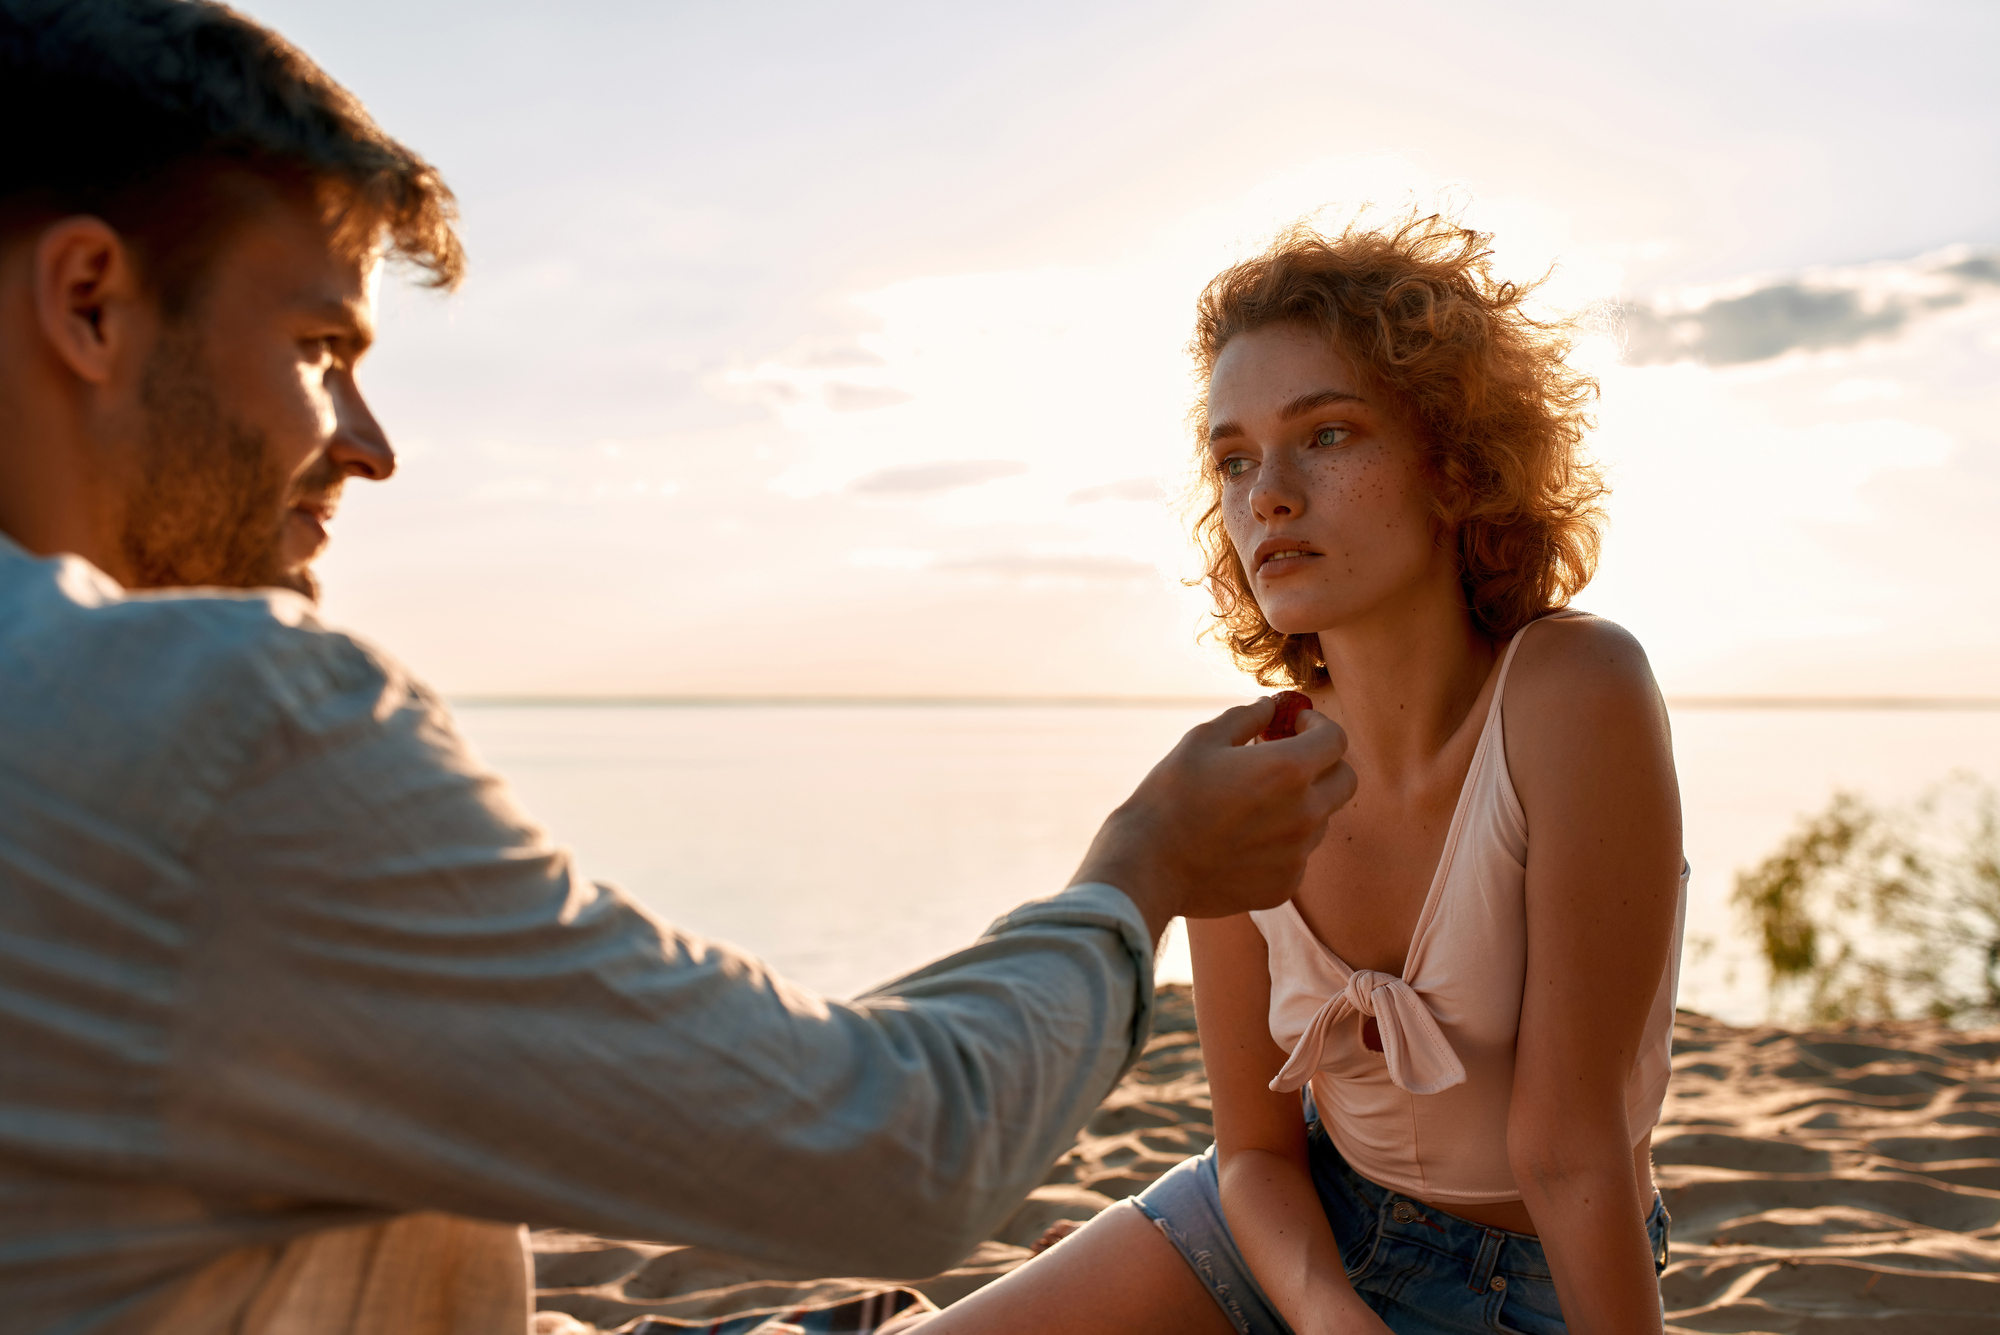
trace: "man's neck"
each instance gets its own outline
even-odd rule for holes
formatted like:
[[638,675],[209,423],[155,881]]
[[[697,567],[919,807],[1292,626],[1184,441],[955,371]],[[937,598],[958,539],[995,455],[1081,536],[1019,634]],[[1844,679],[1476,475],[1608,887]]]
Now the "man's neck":
[[48,355],[24,334],[25,313],[11,308],[25,301],[25,294],[0,291],[0,531],[25,550],[36,555],[74,554],[82,557],[123,583],[129,580],[115,525],[108,519],[118,508],[105,503],[106,476],[113,470],[86,428],[87,406],[52,368],[35,366],[33,359]]
[[48,448],[33,435],[16,431],[10,422],[0,422],[0,532],[25,551],[42,556],[68,554],[80,556],[122,583],[130,582],[115,534],[103,532],[91,519],[98,512],[95,489],[83,470],[65,466],[70,462],[60,448]]

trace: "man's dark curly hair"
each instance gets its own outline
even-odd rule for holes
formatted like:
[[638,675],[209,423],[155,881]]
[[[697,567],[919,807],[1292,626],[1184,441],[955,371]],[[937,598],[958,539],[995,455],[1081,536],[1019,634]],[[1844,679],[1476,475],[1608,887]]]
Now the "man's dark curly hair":
[[241,184],[247,174],[324,210],[338,243],[361,253],[379,244],[423,272],[431,286],[455,286],[465,267],[453,197],[434,168],[381,130],[358,101],[285,39],[220,4],[199,0],[0,0],[0,193],[0,241],[63,216],[85,212],[103,219],[132,242],[142,273],[170,317],[184,309],[199,287],[209,259],[251,206]]

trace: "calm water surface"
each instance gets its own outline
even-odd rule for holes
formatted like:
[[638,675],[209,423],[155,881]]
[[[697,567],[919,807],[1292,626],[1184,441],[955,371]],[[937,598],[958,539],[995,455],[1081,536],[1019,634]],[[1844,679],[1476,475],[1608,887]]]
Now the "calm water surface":
[[[964,944],[1014,903],[1062,888],[1100,821],[1186,729],[1214,711],[1180,706],[594,706],[466,704],[457,709],[461,726],[537,817],[577,852],[588,875],[617,882],[680,926],[752,949],[794,980],[832,995],[848,995]],[[1803,813],[1817,810],[1842,785],[1888,802],[1909,798],[1956,767],[2000,776],[2000,712],[1677,709],[1673,715],[1689,857],[1694,866],[1682,1004],[1740,1021],[1762,1016],[1764,975],[1725,905],[1734,873],[1770,852]],[[1184,942],[1173,940],[1160,963],[1163,978],[1188,977]]]

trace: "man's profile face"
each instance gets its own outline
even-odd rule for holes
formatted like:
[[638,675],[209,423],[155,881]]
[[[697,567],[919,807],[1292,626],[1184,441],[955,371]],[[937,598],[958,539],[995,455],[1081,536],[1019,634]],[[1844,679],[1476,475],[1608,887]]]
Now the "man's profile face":
[[310,595],[317,591],[309,567],[327,543],[327,529],[346,477],[387,478],[395,466],[393,450],[362,398],[353,373],[373,336],[373,258],[344,256],[312,207],[274,197],[239,225],[213,258],[202,288],[185,314],[166,328],[147,358],[139,390],[144,429],[126,496],[121,541],[134,587],[288,587]]

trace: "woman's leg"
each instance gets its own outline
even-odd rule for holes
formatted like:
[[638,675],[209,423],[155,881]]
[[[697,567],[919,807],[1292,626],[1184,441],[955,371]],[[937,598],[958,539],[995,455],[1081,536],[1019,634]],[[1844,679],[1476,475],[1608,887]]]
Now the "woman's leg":
[[1102,1212],[1080,1230],[1007,1275],[936,1314],[887,1327],[883,1335],[1013,1335],[1034,1331],[1038,1335],[1235,1335],[1232,1324],[1175,1246],[1128,1200]]

